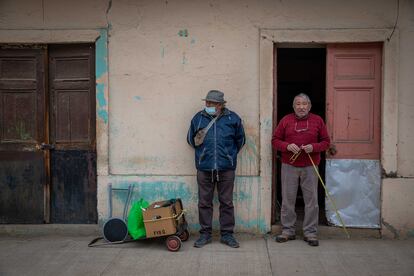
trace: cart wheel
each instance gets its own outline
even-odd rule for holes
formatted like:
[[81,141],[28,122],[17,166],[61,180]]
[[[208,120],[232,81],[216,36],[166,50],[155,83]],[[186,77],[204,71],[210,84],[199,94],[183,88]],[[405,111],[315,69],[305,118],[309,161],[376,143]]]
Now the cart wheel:
[[179,251],[179,250],[181,246],[181,241],[179,237],[172,235],[174,236],[169,236],[166,241],[166,245],[168,250],[174,252]]
[[178,237],[182,240],[180,241],[187,241],[189,239],[190,235],[189,231],[188,230],[184,230],[184,232]]

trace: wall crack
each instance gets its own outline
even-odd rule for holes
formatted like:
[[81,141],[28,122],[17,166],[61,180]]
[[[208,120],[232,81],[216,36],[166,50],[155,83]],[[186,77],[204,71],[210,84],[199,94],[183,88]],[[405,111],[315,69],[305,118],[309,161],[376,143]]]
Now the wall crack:
[[110,11],[112,7],[112,0],[109,0],[108,5],[106,11],[106,16],[105,14],[107,25],[108,29],[110,25],[108,16],[109,16]]
[[400,235],[399,236],[399,231],[393,227],[390,223],[386,222],[383,218],[382,221],[382,223],[387,229],[388,230],[392,233],[394,234],[394,239],[399,239]]

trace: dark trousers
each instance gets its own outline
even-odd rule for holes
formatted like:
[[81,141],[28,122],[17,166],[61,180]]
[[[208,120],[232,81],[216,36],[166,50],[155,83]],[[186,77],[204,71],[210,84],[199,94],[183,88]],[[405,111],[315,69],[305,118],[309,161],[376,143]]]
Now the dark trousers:
[[235,171],[231,170],[226,171],[197,171],[198,193],[199,222],[201,227],[200,232],[202,234],[207,234],[211,235],[212,231],[213,205],[214,189],[217,184],[218,198],[220,203],[219,212],[220,231],[222,235],[229,233],[233,233],[235,223],[233,199],[233,192],[235,175]]

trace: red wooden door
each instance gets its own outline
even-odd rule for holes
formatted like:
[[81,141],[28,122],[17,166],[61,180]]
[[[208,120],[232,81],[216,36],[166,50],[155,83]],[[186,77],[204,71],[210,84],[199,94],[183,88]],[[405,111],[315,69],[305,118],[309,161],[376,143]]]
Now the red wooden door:
[[328,45],[327,52],[327,93],[326,102],[327,110],[326,115],[328,131],[330,132],[331,142],[336,149],[336,154],[328,158],[343,159],[380,159],[380,117],[381,113],[380,109],[381,89],[381,62],[382,44],[378,43],[360,43],[358,44],[336,44]]
[[44,196],[47,189],[46,183],[45,154],[38,146],[45,140],[45,109],[44,62],[46,49],[41,47],[27,48],[22,46],[17,48],[8,48],[4,45],[0,50],[0,223],[44,223],[46,201]]

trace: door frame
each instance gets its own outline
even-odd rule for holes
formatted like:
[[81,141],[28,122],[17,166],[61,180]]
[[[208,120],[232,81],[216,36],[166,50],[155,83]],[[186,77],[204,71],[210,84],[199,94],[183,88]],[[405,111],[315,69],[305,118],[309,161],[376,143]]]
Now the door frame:
[[274,29],[261,29],[259,40],[260,63],[259,67],[260,123],[260,144],[265,146],[260,146],[261,165],[260,163],[262,182],[264,179],[267,186],[262,193],[262,200],[268,203],[268,210],[264,215],[270,222],[274,222],[272,194],[274,194],[272,176],[272,150],[269,141],[272,134],[273,118],[273,109],[277,107],[274,96],[276,87],[274,75],[275,66],[274,61],[274,43],[322,43],[320,44],[342,43],[383,42],[382,65],[381,124],[381,164],[386,173],[391,173],[397,171],[397,141],[398,125],[398,47],[399,35],[396,29],[391,39],[389,37],[393,30],[391,29],[318,29],[296,30]]
[[[317,43],[277,43],[279,44],[274,43],[274,50],[273,54],[274,68],[273,97],[273,113],[272,120],[273,118],[272,128],[275,129],[277,125],[277,123],[281,118],[277,117],[278,111],[277,109],[279,104],[277,100],[278,96],[278,66],[279,55],[277,53],[279,48],[302,49],[312,49],[323,48],[327,54],[327,44]],[[272,196],[271,203],[272,201],[271,213],[271,223],[276,225],[277,217],[281,213],[277,213],[276,210],[280,211],[281,207],[281,202],[277,203],[278,198],[277,197],[278,187],[281,187],[281,183],[278,183],[278,178],[279,178],[277,174],[279,170],[277,161],[281,163],[281,159],[278,160],[277,155],[277,151],[272,149]],[[325,115],[323,118],[326,117],[326,97],[325,100],[325,106],[323,111]],[[312,100],[312,96],[309,91],[304,91]],[[325,156],[321,156],[321,162],[325,163]],[[325,87],[326,85],[326,76],[327,72],[325,72]],[[318,187],[318,194],[321,192],[320,187]],[[320,207],[324,206],[324,202],[322,206],[319,203],[320,197],[318,203]],[[321,173],[322,178],[324,178],[324,173]],[[291,112],[293,112],[293,110],[290,106]],[[327,55],[325,58],[325,65],[326,63],[326,59]],[[323,163],[323,168],[326,166]],[[325,88],[325,95],[326,93],[326,86]],[[320,167],[322,163],[317,166]],[[321,216],[319,216],[320,220],[321,222]],[[296,94],[292,94],[293,97]],[[276,207],[279,205],[279,208]]]

